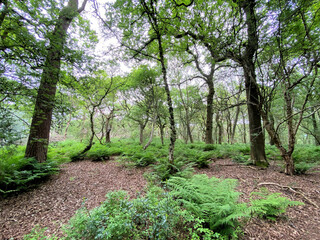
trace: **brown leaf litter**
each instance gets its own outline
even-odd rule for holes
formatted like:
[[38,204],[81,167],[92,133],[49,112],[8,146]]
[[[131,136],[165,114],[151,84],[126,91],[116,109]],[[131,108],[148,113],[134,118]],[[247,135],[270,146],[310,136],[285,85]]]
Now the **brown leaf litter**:
[[[52,176],[50,180],[33,190],[0,201],[0,239],[22,239],[24,235],[30,232],[34,226],[48,227],[47,234],[60,233],[61,225],[66,223],[82,205],[85,199],[85,205],[90,209],[97,206],[104,200],[107,192],[121,189],[127,191],[134,197],[137,192],[141,192],[147,183],[143,177],[144,169],[128,169],[118,165],[115,161],[99,162],[82,161],[65,164],[59,174]],[[266,171],[258,168],[244,166],[234,163],[228,160],[218,160],[210,164],[209,168],[197,170],[195,172],[217,177],[238,179],[239,183],[237,190],[241,192],[241,201],[248,201],[251,192],[256,191],[261,187],[266,187],[271,192],[280,192],[285,196],[293,200],[305,202],[305,206],[298,206],[290,208],[284,217],[275,222],[261,219],[252,219],[245,225],[243,239],[254,240],[301,240],[315,240],[320,239],[320,209],[316,207],[320,205],[320,176],[319,169],[303,176],[287,176],[279,171],[279,167],[274,163]]]

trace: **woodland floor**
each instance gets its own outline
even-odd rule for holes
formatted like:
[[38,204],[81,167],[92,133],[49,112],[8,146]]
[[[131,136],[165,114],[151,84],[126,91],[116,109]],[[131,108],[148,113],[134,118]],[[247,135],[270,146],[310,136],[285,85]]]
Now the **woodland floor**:
[[[86,198],[85,204],[89,209],[98,206],[104,199],[107,192],[120,189],[128,191],[130,195],[134,197],[138,191],[142,191],[146,183],[143,177],[144,169],[128,169],[117,165],[115,161],[100,162],[83,161],[65,164],[59,174],[52,177],[38,188],[9,198],[0,200],[0,239],[22,239],[23,235],[28,234],[35,225],[48,228],[47,234],[59,233],[61,225],[67,222],[70,217],[74,215],[75,211],[81,207]],[[320,173],[319,169],[302,176],[287,176],[279,172],[279,167],[274,163],[266,170],[260,170],[253,167],[243,166],[227,160],[218,160],[210,164],[209,168],[197,170],[195,172],[217,177],[238,179],[239,185],[237,190],[243,193],[241,197],[242,202],[248,200],[250,192],[257,191],[260,183],[274,183],[270,185],[262,185],[272,192],[280,192],[290,199],[304,202],[305,206],[297,206],[289,209],[284,217],[275,222],[257,219],[250,220],[245,226],[243,239],[254,240],[266,239],[297,240],[320,240],[320,209],[316,206],[320,206]]]

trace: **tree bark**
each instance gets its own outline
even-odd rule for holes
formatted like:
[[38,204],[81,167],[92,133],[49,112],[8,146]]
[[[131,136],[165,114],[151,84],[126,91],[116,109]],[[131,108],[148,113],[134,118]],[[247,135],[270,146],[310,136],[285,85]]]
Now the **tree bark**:
[[220,120],[220,114],[218,111],[216,114],[217,133],[217,142],[218,144],[222,144],[223,140],[223,128],[222,124]]
[[42,162],[46,161],[49,141],[50,130],[56,90],[57,84],[59,80],[61,60],[63,48],[66,41],[67,31],[73,19],[78,13],[78,0],[69,0],[68,5],[61,10],[58,20],[56,24],[50,40],[50,44],[38,91],[28,140],[25,155],[25,157],[34,157],[37,161]]
[[152,127],[149,139],[145,146],[142,148],[145,150],[148,148],[151,143],[153,139],[154,131],[156,123],[157,116],[155,114],[155,116],[152,122]]
[[161,144],[164,145],[164,132],[165,124],[163,124],[161,123],[161,119],[158,115],[158,124],[160,132],[160,134]]
[[[181,100],[182,103],[185,111],[185,123],[187,132],[186,143],[187,143],[189,138],[191,144],[192,142],[193,144],[192,130],[191,132],[190,121],[191,117],[189,111],[189,107],[185,101],[183,97],[183,95],[179,84],[178,89],[179,87],[179,92]],[[187,103],[188,101],[188,91],[187,93]],[[181,118],[182,120],[182,117]]]
[[[78,8],[78,0],[69,0],[68,5],[61,10],[58,20],[56,24],[50,40],[50,44],[41,79],[36,100],[30,131],[25,154],[25,157],[34,157],[38,162],[46,162],[52,116],[52,112],[54,107],[55,96],[57,84],[59,80],[61,60],[64,45],[66,41],[67,31],[73,19],[80,11]],[[83,10],[87,1],[85,1],[81,11]]]
[[260,95],[256,80],[254,57],[258,48],[257,22],[255,12],[256,0],[248,0],[246,1],[241,1],[241,6],[245,12],[246,18],[248,42],[246,46],[244,55],[240,61],[244,71],[245,81],[246,94],[247,98],[247,105],[249,120],[250,143],[251,147],[251,159],[255,165],[260,166],[269,166],[266,160],[265,149],[265,141],[262,129],[261,121],[260,108]]
[[139,141],[140,145],[142,145],[144,140],[144,135],[143,137],[145,127],[146,127],[148,121],[147,120],[144,122],[140,121],[139,124]]
[[213,144],[213,139],[212,135],[213,127],[213,97],[215,92],[213,83],[213,79],[212,78],[210,82],[208,79],[207,83],[208,87],[207,104],[207,109],[206,122],[205,139],[205,143],[208,144]]
[[239,116],[240,110],[240,106],[237,106],[236,111],[235,119],[234,119],[232,131],[231,136],[231,144],[234,144],[235,142],[235,136],[236,128]]
[[314,141],[315,145],[318,146],[320,145],[320,140],[319,131],[318,124],[317,124],[315,112],[314,107],[310,110],[314,112],[312,114],[311,116],[313,129],[314,135],[313,133]]

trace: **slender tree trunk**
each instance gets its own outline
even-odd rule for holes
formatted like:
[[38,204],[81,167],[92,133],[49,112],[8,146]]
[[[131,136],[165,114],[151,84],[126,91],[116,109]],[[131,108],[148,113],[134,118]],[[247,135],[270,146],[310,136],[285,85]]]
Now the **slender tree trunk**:
[[71,122],[72,117],[72,113],[71,115],[70,113],[69,118],[65,129],[64,138],[66,140],[69,127]]
[[167,71],[165,63],[164,53],[162,45],[161,36],[162,35],[158,35],[159,53],[161,66],[165,88],[166,93],[167,95],[167,99],[169,111],[169,119],[171,132],[170,135],[169,155],[168,161],[172,164],[173,164],[174,160],[174,152],[176,137],[176,129],[175,124],[174,113],[171,95],[168,83],[167,76]]
[[145,150],[148,148],[151,143],[153,139],[154,131],[156,123],[157,116],[155,116],[152,122],[152,128],[148,142],[146,144],[143,148]]
[[114,113],[110,112],[112,113],[108,116],[107,115],[105,126],[106,135],[105,138],[106,143],[110,143],[111,141],[111,132],[112,126],[111,122],[112,114]]
[[[274,125],[274,118],[271,112],[269,115],[270,123],[273,127]],[[273,145],[271,146],[275,145],[274,139],[270,137],[270,145]]]
[[[191,132],[190,121],[190,117],[191,119],[190,115],[189,110],[187,103],[184,100],[183,95],[181,89],[179,84],[179,92],[180,96],[185,112],[185,117],[186,115],[185,120],[187,133],[186,142],[187,144],[188,140],[189,139],[191,143],[193,143],[192,130]],[[188,100],[188,90],[187,92],[187,102]],[[181,118],[182,120],[182,117]]]
[[187,123],[187,127],[186,125],[187,129],[187,134],[190,141],[190,143],[191,143],[195,142],[193,140],[192,133],[190,125],[190,121],[188,119]]
[[106,130],[106,134],[105,139],[106,143],[111,143],[111,127],[107,129]]
[[288,136],[288,149],[287,154],[286,154],[282,156],[284,159],[286,164],[285,173],[289,175],[293,175],[295,171],[294,167],[294,163],[292,157],[293,152],[295,147],[295,140],[296,142],[295,136],[295,132],[293,122],[293,114],[292,101],[292,97],[290,91],[291,90],[287,90],[284,95],[285,100],[286,104],[286,112],[288,119],[287,118]]
[[231,118],[231,114],[229,109],[227,109],[227,118],[226,116],[227,124],[227,142],[229,143],[231,142],[232,134],[232,125]]
[[234,119],[232,131],[231,138],[231,144],[234,144],[235,142],[235,136],[236,128],[238,121],[240,110],[240,106],[237,106],[236,111],[235,119]]
[[213,80],[212,78],[210,82],[209,79],[207,82],[209,90],[207,97],[207,110],[206,123],[205,142],[207,144],[213,144],[212,131],[213,133],[213,97],[215,92],[214,89]]
[[218,144],[222,144],[223,140],[223,129],[222,122],[220,120],[220,114],[219,111],[216,115],[216,121],[218,133],[217,134],[217,142]]
[[158,117],[158,124],[160,132],[160,134],[161,144],[164,145],[164,132],[165,124],[162,124],[161,121],[160,117]]
[[[37,96],[28,140],[25,155],[25,157],[34,157],[37,161],[42,162],[46,161],[49,141],[49,137],[52,117],[52,113],[54,105],[56,89],[59,78],[60,72],[61,59],[64,45],[66,41],[67,31],[73,19],[78,13],[78,0],[69,0],[68,5],[61,10],[58,20],[56,24],[50,40],[50,44],[44,67],[42,74]],[[81,6],[84,8],[85,5]]]
[[313,134],[314,139],[314,143],[317,147],[318,146],[320,145],[320,141],[319,130],[316,118],[314,107],[310,110],[313,112],[311,116],[312,120],[313,129],[314,135]]
[[241,113],[242,113],[242,117],[243,131],[243,141],[246,145],[247,142],[246,135],[247,132],[246,127],[246,121],[245,114],[242,110]]
[[140,145],[142,145],[144,140],[144,135],[143,137],[144,131],[144,129],[146,125],[145,123],[140,122],[139,125],[139,139]]
[[260,166],[267,166],[268,164],[266,160],[265,149],[265,141],[262,129],[261,121],[260,108],[260,96],[258,87],[256,83],[256,78],[254,60],[254,56],[258,48],[257,23],[255,12],[256,0],[248,0],[246,1],[242,1],[241,4],[246,16],[247,31],[248,37],[248,42],[246,46],[244,56],[241,60],[241,63],[244,71],[245,81],[246,94],[247,98],[247,105],[249,120],[250,141],[251,147],[251,159],[255,165]]
[[80,156],[84,155],[86,152],[90,150],[93,144],[93,140],[95,135],[94,126],[94,119],[93,119],[95,111],[95,109],[94,107],[91,113],[90,111],[90,126],[91,134],[88,145],[86,146],[84,150],[80,152]]

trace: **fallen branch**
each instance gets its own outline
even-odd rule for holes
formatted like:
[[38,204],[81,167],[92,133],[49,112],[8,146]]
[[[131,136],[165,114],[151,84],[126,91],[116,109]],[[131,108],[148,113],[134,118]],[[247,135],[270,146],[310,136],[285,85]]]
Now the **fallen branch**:
[[301,189],[303,188],[296,187],[284,186],[276,183],[270,182],[264,182],[260,183],[256,186],[267,185],[272,185],[282,188],[286,188],[292,192],[296,194],[299,194],[300,195],[312,205],[317,208],[319,208],[319,206],[311,200],[308,198],[302,193],[295,190],[293,189]]

